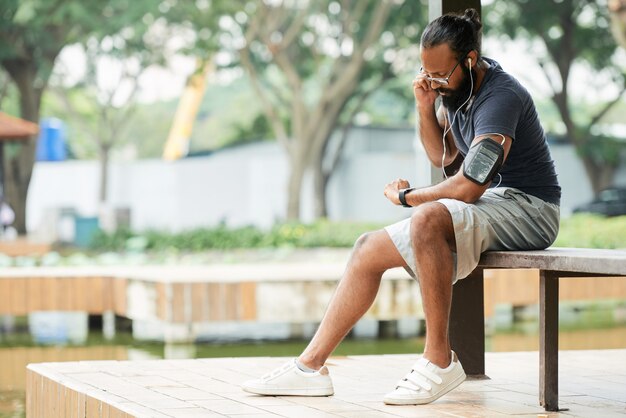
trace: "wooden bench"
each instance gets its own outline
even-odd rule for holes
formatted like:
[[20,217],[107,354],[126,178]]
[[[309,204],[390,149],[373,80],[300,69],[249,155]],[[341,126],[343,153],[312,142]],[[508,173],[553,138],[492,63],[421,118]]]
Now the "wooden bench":
[[559,279],[571,277],[598,277],[613,276],[626,277],[626,251],[591,249],[559,248],[551,248],[541,251],[509,251],[487,252],[483,254],[478,266],[471,275],[454,285],[450,325],[450,337],[452,347],[458,355],[468,376],[478,378],[485,377],[484,283],[483,270],[488,269],[539,269],[540,342],[539,403],[548,411],[558,411],[558,327]]

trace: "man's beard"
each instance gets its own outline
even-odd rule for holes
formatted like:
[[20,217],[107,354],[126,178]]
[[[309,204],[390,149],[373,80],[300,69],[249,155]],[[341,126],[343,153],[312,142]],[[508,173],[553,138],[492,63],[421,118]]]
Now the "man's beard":
[[[443,88],[438,88],[439,92],[443,92],[447,95],[440,95],[443,104],[448,111],[456,112],[465,102],[469,100],[473,83],[470,77],[470,71],[466,67],[462,67],[463,73],[463,78],[459,87],[455,90],[451,90]],[[476,80],[474,70],[471,70],[473,79]]]

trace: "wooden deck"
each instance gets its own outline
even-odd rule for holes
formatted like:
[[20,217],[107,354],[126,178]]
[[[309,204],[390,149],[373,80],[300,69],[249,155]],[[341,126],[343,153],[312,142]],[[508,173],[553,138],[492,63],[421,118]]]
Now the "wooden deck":
[[256,377],[283,363],[286,358],[234,358],[183,360],[128,361],[94,361],[30,364],[27,373],[27,418],[82,417],[240,417],[360,417],[502,417],[507,416],[548,417],[626,417],[626,349],[586,351],[560,351],[561,377],[560,406],[566,410],[556,413],[546,413],[537,403],[538,381],[538,352],[487,353],[487,380],[466,381],[459,388],[432,404],[421,406],[385,406],[382,401],[383,394],[393,388],[396,381],[406,373],[415,359],[413,355],[357,356],[331,358],[328,364],[336,391],[335,396],[318,398],[294,397],[260,397],[243,392],[238,384],[251,377]]
[[[23,315],[37,311],[83,311],[92,314],[111,312],[135,320],[151,320],[166,324],[188,324],[218,321],[284,321],[286,317],[293,322],[319,321],[344,270],[346,263],[273,263],[196,266],[117,266],[7,268],[0,270],[0,314]],[[485,272],[485,316],[492,316],[497,305],[521,306],[539,303],[538,270],[522,270],[489,270]],[[386,272],[378,297],[366,317],[382,320],[423,317],[418,286],[401,268]],[[626,280],[608,277],[592,281],[574,278],[561,281],[561,300],[626,299]]]
[[[250,264],[195,266],[172,265],[168,266],[88,267],[70,267],[12,268],[0,270],[0,314],[23,315],[37,311],[84,311],[94,315],[110,312],[135,320],[155,321],[167,325],[202,323],[216,321],[284,321],[286,317],[293,322],[319,321],[345,267],[345,263],[282,263],[278,264]],[[387,273],[379,298],[367,316],[382,319],[395,319],[405,317],[420,317],[421,305],[417,284],[400,268]]]

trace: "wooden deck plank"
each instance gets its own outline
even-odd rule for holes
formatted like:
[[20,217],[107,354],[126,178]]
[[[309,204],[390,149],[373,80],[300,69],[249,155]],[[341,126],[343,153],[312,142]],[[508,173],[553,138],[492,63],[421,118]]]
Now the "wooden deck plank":
[[13,315],[25,315],[29,313],[28,305],[27,292],[27,284],[28,280],[23,278],[12,278],[10,287],[11,295],[10,302],[11,307],[10,312]]
[[11,297],[12,295],[11,290],[11,286],[13,279],[2,278],[0,281],[0,314],[11,314]]
[[26,299],[27,303],[26,312],[32,312],[41,310],[42,306],[42,291],[43,277],[33,277],[28,280],[24,281],[26,286],[25,293],[27,295]]
[[40,310],[45,311],[57,311],[61,309],[58,305],[58,287],[57,278],[49,277],[42,277],[40,284],[41,288],[40,289],[41,295],[40,304]]
[[208,303],[207,298],[207,289],[208,285],[205,283],[191,283],[191,313],[192,321],[197,322],[205,322],[208,318],[208,314],[204,314]]
[[[53,410],[49,402],[61,401],[61,397],[42,398],[36,382],[47,380],[60,387],[71,387],[73,400],[65,405],[65,416],[94,411],[97,404],[112,417],[125,416],[143,416],[151,408],[156,416],[178,416],[186,409],[208,417],[220,414],[233,417],[254,411],[259,416],[283,416],[287,413],[308,412],[313,416],[376,417],[401,416],[499,416],[523,415],[542,416],[546,414],[537,401],[539,352],[520,352],[516,353],[487,353],[486,371],[490,380],[468,380],[457,389],[434,403],[420,406],[385,406],[381,399],[409,369],[416,359],[415,355],[388,355],[335,357],[327,361],[335,387],[335,396],[319,398],[289,397],[260,397],[243,392],[239,387],[242,381],[262,374],[284,363],[285,358],[231,358],[178,360],[103,362],[80,362],[84,366],[76,367],[75,363],[44,363],[28,365],[28,418],[48,417],[45,412]],[[562,359],[560,373],[565,383],[561,393],[560,406],[570,410],[560,413],[550,413],[549,417],[589,416],[594,406],[601,407],[603,416],[626,416],[626,399],[616,385],[626,381],[626,349],[619,350],[563,351],[559,353]],[[113,398],[107,389],[116,383],[129,385],[131,380],[137,391],[125,390]],[[114,372],[117,370],[132,370],[131,374]],[[149,409],[145,404],[147,399],[151,400]]]
[[185,322],[186,320],[185,310],[187,306],[187,303],[185,295],[185,285],[180,283],[176,283],[171,285],[172,296],[171,303],[172,314],[171,321],[176,322]]
[[255,320],[257,311],[256,296],[256,283],[252,282],[242,282],[240,286],[239,306],[241,311],[240,315],[240,319],[248,321]]

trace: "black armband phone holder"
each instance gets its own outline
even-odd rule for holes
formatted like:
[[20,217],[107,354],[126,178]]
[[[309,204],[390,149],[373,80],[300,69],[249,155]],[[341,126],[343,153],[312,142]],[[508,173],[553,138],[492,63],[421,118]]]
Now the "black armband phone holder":
[[465,158],[463,165],[463,173],[465,177],[477,184],[483,186],[492,181],[495,176],[503,164],[504,154],[504,149],[502,145],[490,137],[487,137],[482,140],[470,148]]

